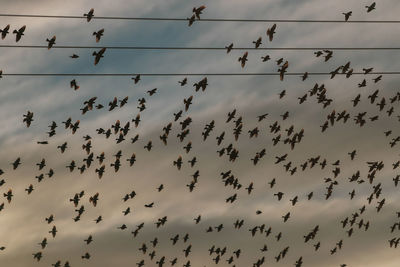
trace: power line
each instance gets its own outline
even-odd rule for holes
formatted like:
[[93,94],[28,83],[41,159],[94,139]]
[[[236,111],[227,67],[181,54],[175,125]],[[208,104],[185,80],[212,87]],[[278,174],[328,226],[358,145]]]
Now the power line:
[[[225,47],[176,47],[154,46],[79,46],[59,45],[57,46],[52,46],[52,49],[97,49],[106,48],[112,50],[176,50],[223,50],[227,51]],[[358,50],[362,51],[379,50],[400,50],[400,47],[261,47],[257,48],[253,47],[233,47],[232,50],[261,50],[265,51],[282,50],[298,50],[303,51],[313,50],[311,51],[320,50],[329,50],[336,51],[334,50],[353,51]],[[0,48],[35,48],[46,49],[49,47],[45,45],[0,45]]]
[[[143,76],[279,76],[281,73],[272,73],[268,72],[264,73],[259,73],[2,73],[1,76],[25,76],[40,77],[69,76],[73,77],[74,76],[78,77],[79,76],[130,76],[130,77],[138,75]],[[353,72],[352,75],[396,75],[400,74],[400,71],[383,71],[381,72],[371,72],[367,74],[363,72]],[[311,72],[306,74],[310,76],[318,75],[332,75],[332,72]],[[292,73],[285,73],[284,76],[301,76],[306,73]],[[346,75],[346,73],[337,73],[334,75]]]
[[[375,23],[386,23],[391,24],[396,23],[400,23],[400,20],[351,20],[347,21],[343,20],[317,20],[295,19],[243,19],[221,18],[203,18],[199,20],[196,19],[197,22],[242,22],[263,23],[267,22],[284,23]],[[151,17],[130,17],[108,16],[95,16],[91,19],[106,20],[125,20],[158,21],[189,21],[189,18],[173,18]],[[0,17],[14,17],[37,18],[46,18],[69,19],[83,19],[87,20],[85,16],[59,15],[45,15],[23,14],[0,14]]]

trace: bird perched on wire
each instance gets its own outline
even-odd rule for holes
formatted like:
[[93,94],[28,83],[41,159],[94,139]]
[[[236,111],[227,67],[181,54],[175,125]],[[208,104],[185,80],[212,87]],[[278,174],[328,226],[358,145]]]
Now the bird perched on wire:
[[87,22],[91,22],[89,21],[93,18],[94,14],[94,10],[92,7],[89,12],[82,15],[87,18]]
[[94,51],[92,55],[96,57],[95,58],[94,65],[97,65],[102,57],[104,57],[103,55],[106,49],[107,48],[103,48],[99,51],[98,52]]
[[50,39],[47,38],[46,40],[48,43],[48,49],[53,48],[51,47],[55,44],[56,36],[54,36]]
[[16,34],[16,42],[18,42],[21,38],[23,34],[24,36],[24,32],[26,28],[26,25],[22,26],[19,30],[14,30],[13,33]]

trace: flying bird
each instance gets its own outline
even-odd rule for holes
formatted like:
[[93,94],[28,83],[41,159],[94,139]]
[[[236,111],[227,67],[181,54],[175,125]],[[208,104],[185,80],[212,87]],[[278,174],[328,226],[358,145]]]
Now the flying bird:
[[79,85],[78,87],[76,80],[74,79],[70,81],[70,88],[74,88],[72,89],[77,90],[81,87]]
[[266,33],[269,38],[269,41],[272,41],[273,39],[273,37],[276,32],[275,33],[276,28],[276,24],[272,24],[274,25],[270,28],[268,28]]
[[96,42],[99,42],[104,33],[104,28],[101,29],[96,32],[93,32],[93,36],[95,36],[96,40]]
[[345,17],[345,21],[347,22],[352,14],[352,11],[348,11],[350,12],[342,13]]
[[228,54],[233,48],[233,43],[232,43],[227,46],[225,46],[225,47],[227,51]]
[[90,22],[91,18],[92,19],[94,15],[94,10],[95,9],[91,8],[88,13],[83,14],[83,16],[87,18],[87,22]]
[[241,57],[240,56],[238,60],[241,64],[241,66],[243,69],[246,63],[247,60],[248,62],[247,55],[248,57],[248,52],[246,51]]
[[5,39],[6,35],[9,33],[10,25],[9,23],[8,25],[6,25],[1,31],[0,29],[1,35],[1,39]]
[[25,28],[26,30],[26,25],[22,26],[20,29],[16,30],[16,28],[13,32],[15,35],[16,33],[16,42],[18,42],[24,34]]
[[192,11],[193,11],[194,14],[197,18],[198,19],[200,20],[200,16],[202,13],[202,11],[207,7],[204,5],[200,6],[196,8],[195,6]]
[[95,50],[92,55],[95,57],[94,64],[95,65],[97,65],[99,63],[100,59],[104,57],[103,55],[106,50],[106,48],[103,48],[97,52]]
[[48,49],[52,48],[55,43],[56,37],[55,35],[50,39],[47,38],[46,40],[48,43]]
[[364,7],[367,9],[367,13],[371,12],[372,11],[376,8],[376,4],[374,1],[371,5],[367,6]]

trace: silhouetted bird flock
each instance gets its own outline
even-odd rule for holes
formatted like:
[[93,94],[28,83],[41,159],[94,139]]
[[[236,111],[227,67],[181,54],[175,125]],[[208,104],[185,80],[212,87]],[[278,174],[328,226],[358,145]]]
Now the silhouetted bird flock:
[[[340,179],[342,164],[351,164],[358,155],[357,150],[350,148],[346,157],[330,162],[322,154],[305,159],[300,165],[290,160],[290,152],[305,138],[307,130],[296,128],[295,125],[285,126],[285,122],[293,113],[288,110],[280,115],[281,120],[268,121],[268,112],[259,115],[255,118],[259,124],[245,130],[245,121],[236,108],[230,111],[222,124],[225,130],[217,134],[214,130],[217,123],[215,119],[207,123],[201,133],[204,142],[210,137],[215,140],[218,148],[215,156],[227,158],[228,162],[235,162],[241,155],[237,143],[243,131],[251,140],[268,132],[274,136],[270,142],[274,146],[282,144],[287,146],[289,152],[269,156],[266,148],[261,148],[249,159],[254,166],[269,160],[293,177],[296,173],[319,167],[321,169],[330,168],[330,176],[323,179],[325,186],[324,200],[329,200],[335,192],[335,188],[342,183],[349,183],[355,187],[348,193],[350,201],[358,195],[356,186],[366,183],[371,185],[371,194],[357,210],[337,222],[344,229],[345,235],[337,243],[325,243],[318,234],[321,230],[319,225],[310,226],[309,231],[301,234],[306,245],[311,243],[311,248],[316,251],[323,248],[332,255],[339,252],[346,243],[346,240],[358,232],[368,231],[371,222],[362,216],[369,206],[378,213],[385,207],[382,183],[377,177],[385,165],[383,161],[367,161],[368,174],[363,175],[359,169],[346,179]],[[103,179],[107,173],[114,175],[123,167],[133,168],[141,153],[151,152],[153,147],[160,144],[167,146],[170,138],[177,138],[182,143],[183,155],[176,155],[171,159],[171,167],[179,171],[187,167],[196,169],[188,182],[181,182],[190,194],[199,186],[199,178],[202,170],[194,168],[198,166],[196,155],[188,156],[194,146],[199,146],[199,141],[189,140],[193,122],[192,117],[186,116],[195,100],[195,94],[181,100],[182,108],[171,115],[171,121],[163,126],[158,140],[145,140],[139,134],[130,134],[134,126],[137,129],[141,124],[141,112],[148,108],[146,98],[139,98],[137,108],[139,110],[130,121],[122,122],[117,120],[107,128],[95,128],[98,137],[91,137],[86,132],[82,146],[84,156],[83,163],[76,159],[63,165],[70,172],[79,172],[79,174],[90,171],[94,173],[98,179]],[[188,233],[168,233],[170,237],[163,241],[161,236],[142,244],[136,244],[137,250],[133,252],[144,258],[130,266],[201,266],[191,263],[190,257],[192,250],[197,250]],[[268,238],[271,234],[275,237],[275,241],[270,238],[259,248],[262,256],[250,262],[246,266],[273,266],[275,262],[284,261],[288,253],[297,253],[290,246],[281,246],[279,242],[286,233],[273,229],[268,224],[250,225],[246,224],[246,218],[238,219],[228,224],[204,225],[203,221],[207,219],[201,214],[194,214],[193,217],[197,230],[204,233],[220,232],[227,228],[239,230],[246,227],[244,234],[254,237],[261,234]],[[319,127],[322,134],[341,123],[353,123],[361,128],[383,116],[391,117],[395,112],[395,105],[400,102],[400,92],[393,93],[387,100],[378,90],[365,97],[371,105],[377,106],[378,115],[367,115],[365,111],[353,114],[346,110],[330,110],[326,118]],[[221,202],[227,206],[240,200],[242,191],[251,196],[258,182],[252,182],[243,186],[240,180],[226,164],[228,170],[221,170],[219,183],[231,189],[233,192],[227,197],[221,196]],[[200,251],[209,256],[215,264],[234,266],[243,266],[234,263],[243,254],[249,244],[242,243],[240,249],[236,245],[220,247],[210,243],[208,251]],[[140,140],[143,142],[141,149],[145,152],[119,151],[116,154],[106,156],[104,152],[97,155],[92,152],[92,140],[96,138],[115,138],[115,143],[133,144]],[[305,195],[294,195],[276,190],[270,193],[276,201],[288,201],[292,209],[281,214],[281,223],[287,223],[296,218],[295,206],[298,202],[309,201],[315,196],[313,190]],[[98,192],[87,197],[84,190],[69,196],[73,211],[76,212],[73,222],[80,220],[86,209],[84,201],[88,201],[93,207],[101,206],[101,195]],[[314,98],[323,110],[328,109],[335,99],[329,97],[329,92],[324,84],[317,84],[297,98],[299,105]],[[49,229],[48,234],[36,243],[40,246],[32,254],[33,260],[39,261],[46,256],[46,248],[57,237],[56,217],[52,213],[42,221],[52,226]],[[121,99],[116,97],[107,103],[97,103],[97,97],[92,97],[83,101],[82,116],[93,110],[108,109],[109,112],[127,105],[129,96]],[[35,176],[36,183],[31,183],[25,189],[26,194],[33,194],[43,180],[53,177],[58,171],[48,167],[45,158],[40,159],[34,167],[41,173]],[[400,211],[393,215],[396,219],[386,230],[392,234],[387,244],[388,248],[397,248],[400,241]],[[85,266],[83,261],[91,261],[90,249],[81,252],[80,262],[74,258],[57,261],[50,266]],[[156,250],[158,243],[168,243],[174,247],[180,241],[185,248],[174,255],[164,255]],[[336,75],[345,75],[347,79],[354,73],[350,62],[337,67],[330,74],[332,80]],[[122,231],[129,229],[127,235],[131,234],[133,239],[138,236],[145,226],[144,222],[132,228],[124,223],[113,228]],[[73,120],[70,116],[61,122],[72,135],[80,131],[80,120]],[[382,136],[388,139],[388,147],[395,147],[400,142],[400,136],[393,136],[392,130],[382,131]],[[205,93],[209,85],[206,76],[193,83],[194,92]],[[188,19],[189,26],[199,20],[206,6],[193,7],[192,14]],[[275,60],[279,67],[277,70],[282,81],[289,67],[289,62],[283,58]],[[23,194],[10,189],[3,193],[6,203],[1,203],[0,210],[5,209],[12,202],[14,194]],[[270,25],[266,31],[266,39],[271,43],[280,30],[277,24]],[[29,128],[35,123],[34,112],[29,110],[23,115],[22,122]],[[307,266],[307,258],[300,254],[295,262],[286,262],[285,266]],[[313,53],[319,58],[323,57],[325,63],[333,57],[333,52],[329,50],[317,51]],[[93,52],[94,66],[101,63],[101,59],[105,56],[106,48]],[[49,139],[54,136],[59,125],[53,120],[48,127],[46,134]],[[156,228],[161,228],[168,223],[168,215],[161,216],[153,223]],[[250,60],[247,50],[237,59],[244,69]],[[123,203],[135,198],[136,191],[127,192],[119,201]],[[270,179],[263,190],[274,190],[279,178]],[[13,31],[18,42],[24,34],[26,27],[25,25]],[[24,163],[20,156],[11,162],[11,172]],[[96,234],[90,235],[82,241],[90,248],[92,242],[96,242]],[[61,154],[69,149],[68,140],[56,146]],[[93,33],[96,42],[100,42],[105,31],[103,28]],[[351,105],[354,109],[363,97],[360,93],[351,100]],[[83,15],[89,23],[95,16],[94,8]],[[258,37],[252,42],[256,49],[263,44],[263,36]],[[56,44],[56,36],[46,39],[49,50]],[[272,246],[281,247],[276,255],[266,256]],[[121,211],[121,216],[129,216],[135,209],[128,207]],[[158,88],[147,90],[147,97],[157,97]],[[146,209],[157,208],[157,203],[151,200],[144,205]],[[70,81],[70,87],[77,91],[80,88],[76,79]],[[10,24],[0,31],[3,40],[9,32]],[[103,221],[103,215],[90,219],[97,225]],[[278,101],[288,95],[285,89],[276,96]],[[372,67],[361,69],[365,75],[374,73]],[[400,175],[394,177],[392,187],[398,187]],[[376,8],[375,2],[366,7],[368,14]],[[175,125],[180,130],[176,136],[169,135]],[[187,77],[177,82],[183,87],[189,83]],[[364,79],[357,85],[364,88],[370,80]],[[141,79],[140,74],[131,78],[136,85]],[[233,42],[225,47],[228,54],[234,47]],[[224,142],[231,134],[235,141],[228,144]],[[382,79],[382,75],[375,77],[371,81],[375,84]],[[347,22],[352,14],[352,11],[343,13]],[[49,140],[37,141],[37,144],[49,145]],[[392,164],[393,170],[400,166],[400,160]],[[306,71],[300,78],[303,81],[309,77]],[[223,123],[233,126],[233,131],[228,133],[228,128]],[[263,56],[262,62],[271,60],[269,55]],[[262,208],[254,211],[255,215],[263,214]],[[164,184],[159,185],[157,192],[165,190]],[[113,160],[109,165],[104,162],[106,157]],[[1,185],[7,182],[4,179],[0,181]],[[69,57],[78,58],[77,53]],[[5,250],[6,246],[0,247],[0,250]]]

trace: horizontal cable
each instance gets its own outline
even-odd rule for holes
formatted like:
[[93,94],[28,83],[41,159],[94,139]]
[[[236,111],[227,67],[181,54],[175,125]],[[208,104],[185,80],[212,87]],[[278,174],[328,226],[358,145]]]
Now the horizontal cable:
[[[56,45],[51,48],[58,49],[99,49],[103,48],[119,50],[223,50],[227,51],[225,47],[184,47],[146,46],[78,46],[60,45]],[[400,47],[261,47],[257,48],[253,47],[233,47],[232,50],[296,50],[333,50],[331,51],[340,50],[346,50],[350,51],[361,50],[367,51],[372,50],[400,50]],[[48,46],[46,45],[0,45],[0,48],[46,48],[47,50]]]
[[[48,76],[134,76],[138,75],[145,76],[277,76],[281,73],[2,73],[1,76],[41,76],[39,77]],[[353,72],[352,75],[395,75],[400,74],[400,71],[392,71],[390,72],[371,72],[367,74],[363,72]],[[311,72],[307,75],[330,75],[333,73],[327,72]],[[304,75],[304,73],[285,73],[284,76],[300,76]],[[346,75],[346,73],[338,73],[334,75]]]
[[[203,18],[195,21],[212,22],[253,22],[258,23],[262,22],[289,23],[400,23],[400,20],[351,20],[347,21],[343,20],[317,20],[295,19],[242,19],[220,18]],[[188,21],[188,18],[172,18],[150,17],[133,17],[99,16],[95,16],[91,19],[108,20],[131,20],[154,21]],[[22,14],[0,14],[0,17],[15,17],[38,18],[48,18],[71,19],[86,19],[86,16],[54,15],[44,15]]]

